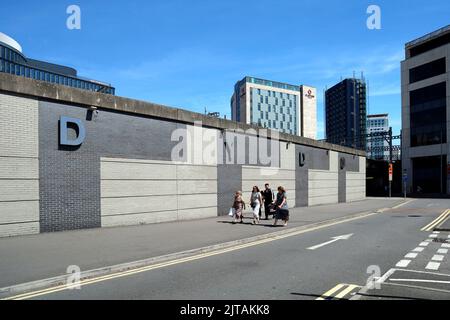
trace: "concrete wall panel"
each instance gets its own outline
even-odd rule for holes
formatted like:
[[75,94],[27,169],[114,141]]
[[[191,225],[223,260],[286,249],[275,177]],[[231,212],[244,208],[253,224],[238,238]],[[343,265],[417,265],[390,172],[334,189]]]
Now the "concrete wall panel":
[[[159,161],[128,159],[117,159],[101,158],[102,175],[101,188],[101,208],[102,226],[108,226],[140,224],[217,216],[217,166],[195,165],[169,161]],[[161,174],[154,174],[159,170]],[[114,176],[114,180],[107,179]]]

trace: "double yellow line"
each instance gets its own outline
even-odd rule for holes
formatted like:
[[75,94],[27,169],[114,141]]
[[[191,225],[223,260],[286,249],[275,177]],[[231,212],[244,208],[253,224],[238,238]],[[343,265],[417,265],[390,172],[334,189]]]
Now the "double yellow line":
[[350,284],[348,284],[342,283],[337,285],[325,293],[320,297],[315,300],[329,300],[333,298],[340,299],[342,299],[356,289],[360,289],[362,287],[361,286]]
[[[283,234],[276,234],[268,238],[262,239],[225,248],[219,249],[209,252],[201,253],[191,256],[154,264],[125,271],[122,271],[107,275],[84,279],[79,282],[78,285],[83,286],[96,283],[132,275],[152,270],[197,260],[243,249],[267,243],[302,234],[340,224],[368,217],[378,213],[375,212],[328,223],[308,228],[290,232]],[[53,287],[8,297],[0,300],[21,300],[33,298],[70,289],[73,285],[64,284]]]
[[448,209],[443,212],[443,213],[430,223],[421,229],[421,231],[433,231],[433,229],[447,218],[450,214],[450,209]]

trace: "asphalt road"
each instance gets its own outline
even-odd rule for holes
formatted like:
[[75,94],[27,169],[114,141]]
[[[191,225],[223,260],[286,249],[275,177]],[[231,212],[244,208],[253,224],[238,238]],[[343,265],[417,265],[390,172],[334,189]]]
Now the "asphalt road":
[[[31,296],[32,299],[229,299],[236,300],[304,299],[450,299],[450,258],[445,249],[450,240],[448,232],[420,231],[450,206],[450,200],[420,199],[409,203],[401,207],[368,217],[335,225],[329,227],[242,248],[234,251],[220,253],[162,267],[116,277],[112,276],[84,285],[80,289],[64,290]],[[374,278],[379,282],[376,288],[369,290],[365,287],[369,278]],[[428,269],[431,261],[433,269]]]

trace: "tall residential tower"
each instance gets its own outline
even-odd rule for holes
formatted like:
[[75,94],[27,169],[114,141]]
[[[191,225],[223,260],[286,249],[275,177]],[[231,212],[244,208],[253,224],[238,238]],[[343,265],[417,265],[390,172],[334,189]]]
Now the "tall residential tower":
[[325,119],[326,141],[332,143],[362,149],[366,148],[365,140],[366,130],[366,85],[363,79],[349,78],[340,82],[329,89],[325,93]]

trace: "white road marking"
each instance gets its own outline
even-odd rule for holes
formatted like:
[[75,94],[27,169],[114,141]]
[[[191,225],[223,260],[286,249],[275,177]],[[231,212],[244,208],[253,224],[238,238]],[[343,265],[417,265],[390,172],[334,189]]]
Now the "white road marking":
[[411,260],[407,260],[406,259],[399,261],[396,265],[396,267],[406,267],[410,264]]
[[408,200],[391,208],[392,209],[396,209],[409,203],[412,201],[415,201],[415,199],[410,199],[412,200]]
[[418,253],[407,253],[409,254],[405,255],[405,258],[408,258],[413,259],[417,257]]
[[445,243],[441,245],[441,247],[446,248],[450,248],[450,244],[446,243]]
[[426,269],[433,270],[438,270],[440,266],[440,263],[436,262],[429,262],[426,267]]
[[389,277],[390,276],[395,273],[395,271],[398,269],[392,268],[386,272],[381,278],[375,282],[380,284],[385,282]]
[[426,241],[422,242],[418,245],[421,246],[428,246],[430,242]]
[[415,273],[431,275],[435,275],[445,277],[450,277],[450,274],[445,274],[437,272],[433,272],[420,270],[404,269],[394,269],[394,271],[397,270],[404,272]]
[[347,240],[354,234],[348,234],[346,235],[339,236],[333,237],[332,236],[332,240],[328,241],[318,245],[307,248],[309,250],[315,250],[322,247],[335,242],[339,240]]
[[430,233],[429,238],[436,238],[439,236],[436,234],[431,234]]
[[437,231],[434,231],[433,234],[439,234],[441,232]]
[[431,260],[436,261],[443,261],[444,257],[444,255],[434,255]]
[[413,250],[411,251],[417,252],[421,252],[425,249],[422,247],[417,247]]
[[437,283],[450,284],[450,281],[433,280],[421,279],[389,279],[390,281],[407,282],[422,282]]
[[426,240],[424,241],[426,242],[432,242],[432,239],[428,239]]
[[438,255],[439,254],[447,254],[448,253],[448,249],[441,249],[443,248],[437,250]]

